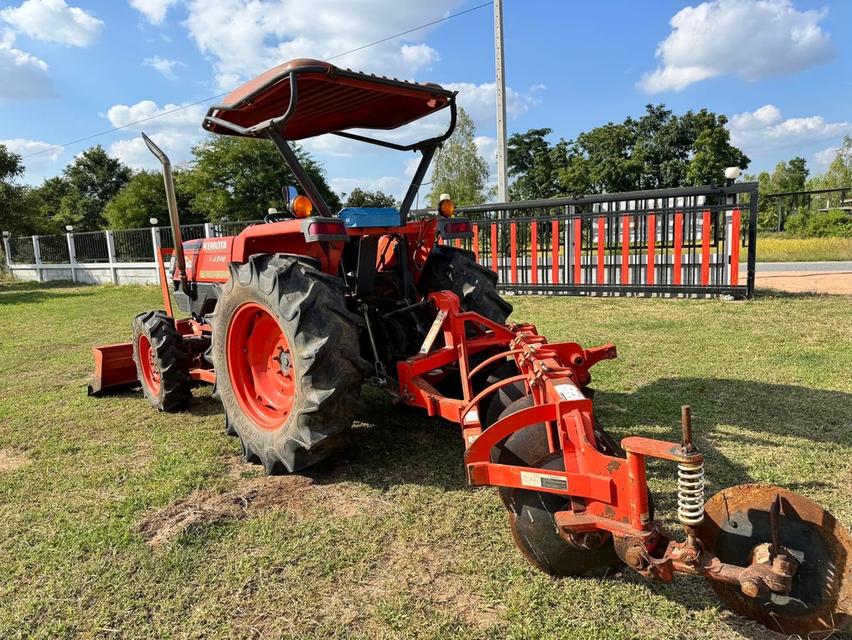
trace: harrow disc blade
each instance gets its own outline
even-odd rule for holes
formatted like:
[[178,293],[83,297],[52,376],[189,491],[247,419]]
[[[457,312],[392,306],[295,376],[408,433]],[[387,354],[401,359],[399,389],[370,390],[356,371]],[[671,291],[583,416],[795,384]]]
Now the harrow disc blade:
[[[515,543],[529,562],[542,571],[557,577],[576,576],[599,576],[617,571],[623,564],[615,552],[611,535],[604,533],[586,534],[574,544],[559,534],[555,521],[555,513],[566,508],[567,501],[564,497],[548,493],[526,490],[515,490],[510,497],[510,525]],[[562,451],[556,451],[535,466],[542,469],[564,470]]]
[[800,563],[789,595],[769,593],[753,598],[743,595],[738,586],[710,580],[710,584],[722,602],[735,613],[756,620],[768,628],[788,635],[797,634],[806,638],[813,632],[827,632],[842,629],[852,623],[852,536],[832,515],[813,501],[782,488],[766,485],[738,485],[719,492],[707,501],[704,523],[699,527],[699,536],[706,549],[716,555],[723,562],[746,566],[750,565],[752,548],[772,540],[770,509],[776,496],[780,497],[779,533],[781,546],[787,549]]

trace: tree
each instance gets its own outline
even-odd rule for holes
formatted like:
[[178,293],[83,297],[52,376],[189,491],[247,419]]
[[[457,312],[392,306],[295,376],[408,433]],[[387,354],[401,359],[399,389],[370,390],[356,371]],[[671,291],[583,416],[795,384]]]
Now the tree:
[[[294,176],[278,153],[271,141],[259,139],[217,136],[196,145],[192,150],[193,160],[185,178],[185,186],[194,215],[212,221],[258,219],[271,207],[283,209],[285,205],[281,187],[297,184]],[[340,209],[340,200],[327,183],[322,167],[297,145],[294,151],[333,213]]]
[[489,175],[488,163],[479,155],[475,142],[476,129],[472,120],[463,108],[458,108],[456,129],[440,150],[432,173],[432,187],[427,197],[433,207],[438,205],[441,194],[448,193],[457,205],[476,204],[484,202],[486,198],[486,185]]
[[652,189],[689,185],[722,184],[724,169],[729,166],[747,167],[749,160],[740,150],[731,145],[725,116],[717,115],[704,109],[678,116],[663,105],[647,105],[645,114],[637,119],[628,117],[621,123],[609,123],[580,134],[573,140],[562,140],[551,146],[546,139],[550,129],[534,129],[522,134],[514,134],[509,143],[509,163],[513,180],[513,196],[523,198],[553,197],[560,195]]
[[[104,211],[104,216],[110,229],[135,228],[147,226],[151,217],[155,217],[164,224],[169,220],[169,215],[162,174],[158,172],[140,171],[134,175],[118,194],[108,203]],[[182,224],[190,224],[205,221],[194,214],[190,207],[190,196],[185,186],[185,172],[177,170],[174,174],[176,197]]]
[[564,149],[558,145],[565,145],[563,140],[553,148],[545,138],[553,132],[550,128],[530,129],[524,133],[516,133],[509,137],[507,147],[507,165],[509,177],[514,179],[510,186],[510,193],[513,200],[530,200],[550,198],[560,195],[558,180],[558,171],[566,168],[566,155]]
[[723,125],[728,121],[724,116],[720,116],[716,123],[700,130],[693,144],[693,154],[687,165],[686,174],[686,183],[692,185],[715,184],[721,184],[724,177],[724,169],[730,166],[736,166],[744,170],[751,161],[741,151],[730,144],[730,133]]
[[63,176],[66,185],[63,189],[57,185],[52,186],[57,192],[64,191],[59,201],[58,212],[54,217],[61,226],[71,224],[79,231],[101,229],[105,223],[103,215],[106,205],[129,181],[132,174],[131,170],[117,159],[110,157],[102,147],[99,145],[86,150],[64,169]]
[[397,207],[397,202],[393,197],[379,190],[371,191],[356,187],[349,193],[344,206],[349,207]]
[[14,235],[21,235],[30,233],[34,231],[30,215],[25,215],[23,210],[26,203],[26,189],[18,183],[18,179],[24,174],[24,168],[20,155],[10,151],[5,145],[0,144],[0,230],[7,231]]

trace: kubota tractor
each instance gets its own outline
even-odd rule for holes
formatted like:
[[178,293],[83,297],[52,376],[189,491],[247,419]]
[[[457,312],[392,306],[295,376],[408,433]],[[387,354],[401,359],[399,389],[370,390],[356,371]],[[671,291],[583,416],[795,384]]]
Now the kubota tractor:
[[[172,267],[165,265],[166,249],[158,257],[165,309],[143,312],[132,321],[132,343],[95,347],[96,374],[89,391],[94,394],[127,385],[140,385],[150,403],[163,412],[188,409],[194,384],[211,383],[224,408],[227,433],[239,437],[246,460],[261,463],[268,473],[297,472],[331,455],[345,440],[363,382],[379,385],[399,401],[460,425],[469,484],[497,486],[518,548],[534,566],[554,576],[600,575],[625,565],[650,578],[668,581],[677,573],[705,576],[726,606],[779,632],[803,635],[847,626],[852,610],[851,537],[829,513],[806,498],[774,486],[744,485],[725,489],[705,503],[703,457],[693,444],[688,406],[684,408],[682,442],[667,442],[635,436],[615,442],[595,419],[589,371],[598,361],[617,357],[613,344],[586,349],[573,342],[549,343],[531,324],[505,322],[513,308],[496,291],[496,274],[478,264],[471,253],[438,242],[471,236],[470,221],[453,216],[453,202],[443,199],[434,215],[409,219],[409,211],[435,151],[455,128],[455,94],[435,84],[420,84],[353,72],[316,60],[296,60],[270,70],[232,92],[221,105],[210,109],[202,126],[211,133],[271,139],[296,177],[304,194],[287,193],[288,209],[234,236],[182,242],[168,158],[146,137],[147,144],[162,162],[174,244]],[[332,213],[288,142],[328,133],[422,156],[399,209],[351,208]],[[682,539],[671,539],[655,521],[645,476],[648,456],[677,464],[678,517],[685,530]],[[450,124],[441,135],[408,145],[368,136],[363,130],[389,130],[447,108]],[[179,320],[172,311],[172,294],[183,316]]]

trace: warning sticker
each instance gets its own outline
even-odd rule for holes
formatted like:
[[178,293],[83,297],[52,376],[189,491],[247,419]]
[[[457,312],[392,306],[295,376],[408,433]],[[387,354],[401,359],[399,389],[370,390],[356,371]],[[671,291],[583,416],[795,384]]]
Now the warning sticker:
[[531,487],[563,490],[567,490],[567,479],[562,476],[547,474],[528,472],[521,471],[520,476],[522,485]]
[[564,400],[569,401],[583,400],[585,397],[578,387],[572,384],[565,383],[561,384],[555,385],[555,389],[560,397]]

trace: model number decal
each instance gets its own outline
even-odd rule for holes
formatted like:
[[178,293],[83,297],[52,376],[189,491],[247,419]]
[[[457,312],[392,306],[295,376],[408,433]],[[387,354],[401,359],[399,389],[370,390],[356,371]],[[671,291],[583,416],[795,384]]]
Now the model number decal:
[[578,387],[572,384],[563,383],[565,384],[561,384],[555,385],[555,389],[560,397],[564,400],[571,401],[583,400],[585,397]]
[[521,484],[524,486],[540,488],[544,488],[562,490],[567,490],[568,483],[566,478],[562,476],[530,472],[520,471]]

